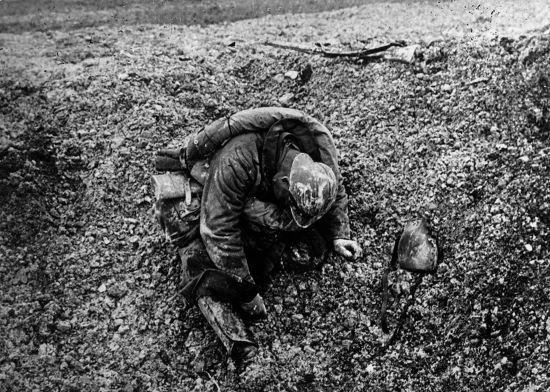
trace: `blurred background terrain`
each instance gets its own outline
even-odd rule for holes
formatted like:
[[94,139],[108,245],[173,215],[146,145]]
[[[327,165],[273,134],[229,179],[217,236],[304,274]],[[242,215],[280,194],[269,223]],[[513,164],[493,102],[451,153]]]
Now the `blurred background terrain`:
[[44,0],[40,1],[30,0],[2,0],[0,4],[0,12],[1,18],[0,31],[12,31],[80,28],[108,24],[132,24],[147,23],[156,24],[199,25],[227,22],[279,14],[314,12],[324,11],[368,4],[379,0],[260,0],[154,0],[150,1],[144,0]]

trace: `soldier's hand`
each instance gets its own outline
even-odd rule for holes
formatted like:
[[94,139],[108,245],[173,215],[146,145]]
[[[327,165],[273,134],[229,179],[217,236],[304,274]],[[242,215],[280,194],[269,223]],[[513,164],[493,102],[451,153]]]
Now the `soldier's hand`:
[[336,239],[333,241],[333,245],[335,252],[347,258],[351,258],[356,259],[362,256],[362,249],[356,241],[345,239]]

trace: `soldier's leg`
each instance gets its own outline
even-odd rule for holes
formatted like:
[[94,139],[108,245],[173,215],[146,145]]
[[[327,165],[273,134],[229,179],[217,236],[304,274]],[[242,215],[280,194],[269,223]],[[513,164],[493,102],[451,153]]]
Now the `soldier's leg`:
[[[242,238],[249,268],[251,275],[262,293],[266,291],[271,283],[271,276],[280,266],[281,256],[284,250],[285,245],[281,240],[277,231],[266,228],[262,228],[262,230],[250,230],[250,228],[246,228],[242,230]],[[241,312],[247,319],[253,321],[267,318],[267,311],[262,297],[259,293],[250,301],[238,305]]]
[[246,361],[252,358],[257,352],[257,345],[250,331],[245,325],[241,317],[237,314],[229,303],[219,301],[209,296],[203,296],[198,298],[197,303],[201,311],[229,354],[235,359],[239,361]]
[[202,313],[215,332],[229,354],[238,361],[245,361],[254,356],[257,350],[257,345],[253,338],[252,334],[245,325],[241,317],[223,295],[224,291],[230,293],[229,297],[237,295],[227,282],[223,274],[219,272],[211,261],[201,240],[197,239],[184,248],[180,248],[179,253],[182,264],[182,282],[184,286],[184,293],[188,300],[196,301]]
[[280,269],[282,255],[285,248],[285,244],[281,239],[279,232],[266,228],[263,230],[242,230],[242,238],[250,272],[256,283],[259,287],[261,291],[266,291],[271,282],[271,277],[273,273]]

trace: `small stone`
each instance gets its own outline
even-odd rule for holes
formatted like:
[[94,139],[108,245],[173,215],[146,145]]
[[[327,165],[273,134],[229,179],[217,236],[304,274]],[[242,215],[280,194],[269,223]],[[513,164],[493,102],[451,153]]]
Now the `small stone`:
[[528,244],[525,244],[525,249],[529,252],[531,252],[533,250],[532,245]]
[[441,86],[441,90],[445,92],[449,92],[452,91],[452,87],[448,84],[445,84]]
[[41,344],[39,347],[38,353],[40,357],[55,356],[56,352],[56,350],[54,346],[50,344]]
[[302,314],[295,314],[290,317],[295,321],[300,321],[304,319],[302,318],[304,318]]
[[420,348],[417,352],[418,357],[422,358],[423,359],[428,357],[428,355],[424,350]]
[[126,294],[127,290],[127,289],[124,285],[120,284],[116,284],[109,287],[107,294],[111,297],[117,299],[121,298]]
[[205,362],[202,360],[196,360],[195,362],[194,360],[193,367],[194,371],[197,373],[203,372],[205,367]]
[[284,80],[284,75],[282,74],[278,74],[273,77],[274,81],[276,81],[278,83],[282,83]]
[[70,331],[72,327],[71,323],[67,321],[62,321],[58,323],[57,322],[56,328],[61,332],[65,333]]
[[210,99],[204,103],[205,110],[206,109],[210,111],[214,111],[218,107],[218,103],[217,101],[213,99]]
[[119,148],[123,146],[125,142],[125,138],[121,136],[117,136],[112,139],[112,147],[115,149]]
[[310,354],[314,354],[315,352],[315,350],[308,345],[307,345],[303,347],[303,351]]
[[286,72],[284,76],[289,78],[293,80],[294,80],[298,77],[299,73],[298,71],[291,70],[287,72]]
[[138,146],[139,148],[143,148],[147,147],[148,143],[148,141],[142,139],[138,142]]
[[408,46],[395,48],[384,56],[386,60],[402,62],[409,64],[414,63],[417,51],[419,50],[419,45],[412,45]]
[[97,59],[89,58],[82,61],[82,65],[85,67],[89,67],[96,66],[100,63],[99,62]]
[[283,95],[283,96],[279,98],[279,102],[284,106],[289,106],[292,102],[294,98],[294,94],[290,93],[287,93]]
[[123,80],[124,80],[128,79],[129,75],[126,73],[120,73],[117,75],[118,79]]
[[101,284],[98,289],[98,292],[102,293],[106,291],[106,289],[107,289],[105,284]]

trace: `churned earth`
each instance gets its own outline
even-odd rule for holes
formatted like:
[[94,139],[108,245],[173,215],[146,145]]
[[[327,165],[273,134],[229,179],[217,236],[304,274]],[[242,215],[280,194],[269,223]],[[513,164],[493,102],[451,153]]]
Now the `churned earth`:
[[[92,28],[0,33],[0,390],[123,391],[343,391],[380,390],[421,391],[545,391],[550,389],[550,250],[550,5],[544,0],[529,1],[461,1],[382,3],[313,14],[281,15],[209,26],[103,24]],[[319,270],[303,273],[281,271],[265,296],[270,318],[252,327],[262,348],[256,361],[243,371],[229,360],[201,314],[178,295],[180,267],[173,248],[166,244],[151,214],[153,159],[157,149],[178,145],[182,138],[214,119],[242,109],[268,105],[296,107],[322,120],[333,132],[348,193],[353,234],[364,248],[365,256],[354,263],[334,256]],[[400,333],[391,345],[379,326],[381,298],[380,278],[387,264],[395,233],[403,223],[422,214],[433,217],[445,256],[437,274],[425,278],[411,303]],[[399,39],[419,46],[414,64],[329,58],[262,45],[265,40],[313,45],[318,42],[333,50],[351,50]],[[407,272],[390,273],[394,295],[390,305],[390,327],[395,328],[415,278]],[[310,66],[312,78],[291,77]]]

